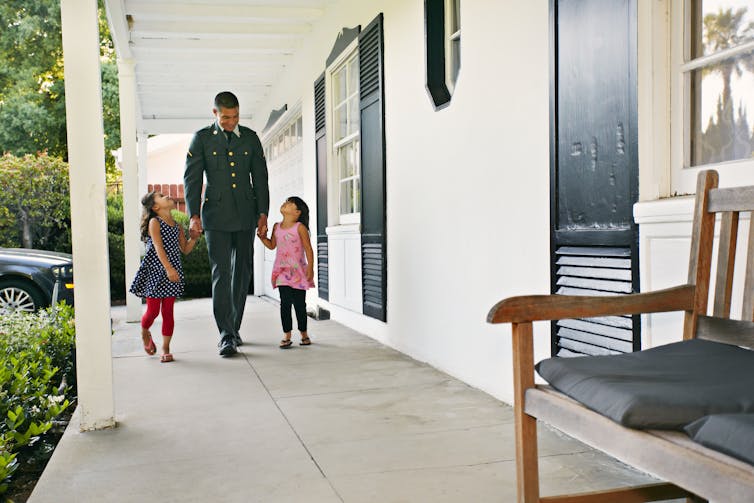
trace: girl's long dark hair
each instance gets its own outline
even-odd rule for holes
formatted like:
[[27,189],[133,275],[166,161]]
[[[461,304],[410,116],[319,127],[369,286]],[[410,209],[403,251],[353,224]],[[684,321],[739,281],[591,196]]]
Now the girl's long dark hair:
[[300,198],[296,196],[291,196],[286,200],[296,205],[297,209],[301,212],[297,222],[302,223],[309,231],[309,209],[307,204]]
[[148,193],[142,198],[141,202],[143,209],[141,224],[140,225],[142,241],[146,241],[149,236],[149,223],[152,218],[157,216],[153,209],[156,192],[154,191]]

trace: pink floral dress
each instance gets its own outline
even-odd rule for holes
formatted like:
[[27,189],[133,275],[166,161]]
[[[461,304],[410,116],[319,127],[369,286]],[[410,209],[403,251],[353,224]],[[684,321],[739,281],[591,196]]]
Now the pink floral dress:
[[304,248],[298,229],[301,222],[297,222],[291,227],[284,230],[279,223],[275,228],[274,233],[277,251],[272,273],[272,282],[273,288],[280,286],[288,286],[295,289],[306,290],[314,286],[313,281],[309,281],[306,276],[307,265]]

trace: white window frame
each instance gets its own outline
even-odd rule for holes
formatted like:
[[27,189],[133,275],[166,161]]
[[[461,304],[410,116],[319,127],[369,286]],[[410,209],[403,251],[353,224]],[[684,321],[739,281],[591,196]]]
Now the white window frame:
[[670,0],[671,26],[671,80],[670,84],[671,104],[671,150],[670,154],[671,176],[671,195],[679,195],[696,193],[696,178],[699,171],[705,169],[716,169],[720,175],[720,186],[731,186],[754,185],[754,159],[746,159],[689,167],[690,107],[690,72],[712,62],[751,50],[754,46],[754,41],[712,55],[689,59],[692,36],[690,32],[690,0]]
[[[461,60],[460,47],[461,41],[460,0],[444,0],[445,12],[445,24],[444,28],[445,34],[445,79],[448,90],[452,94],[455,89],[457,81],[460,75]],[[458,4],[459,19],[455,20],[455,13],[454,4]],[[457,69],[454,65],[455,58],[454,57],[455,52],[458,52],[457,58],[458,62]],[[459,42],[457,48],[454,44],[455,40]],[[455,24],[458,27],[454,30]]]
[[[328,150],[328,187],[335,189],[328,191],[328,209],[330,226],[343,225],[357,225],[361,223],[360,212],[341,214],[340,209],[341,186],[339,158],[336,153],[336,149],[353,142],[357,147],[357,153],[360,153],[360,123],[358,130],[337,141],[334,141],[336,124],[335,120],[334,89],[332,84],[333,76],[351,61],[354,57],[358,58],[358,39],[352,42],[328,67],[325,73],[326,101],[326,123]],[[361,184],[361,175],[360,154],[357,157],[357,175],[351,178],[358,178]],[[348,99],[350,99],[354,94],[358,95],[360,89],[355,89]]]

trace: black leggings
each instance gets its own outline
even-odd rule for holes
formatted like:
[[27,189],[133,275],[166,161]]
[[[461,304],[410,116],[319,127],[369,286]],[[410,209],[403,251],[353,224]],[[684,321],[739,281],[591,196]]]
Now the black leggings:
[[280,297],[280,313],[284,334],[292,331],[291,304],[295,309],[299,332],[305,332],[307,329],[306,298],[306,291],[286,286],[278,286]]

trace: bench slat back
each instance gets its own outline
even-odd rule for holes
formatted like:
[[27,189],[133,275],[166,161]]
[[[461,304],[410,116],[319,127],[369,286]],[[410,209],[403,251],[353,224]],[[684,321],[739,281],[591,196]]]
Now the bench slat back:
[[[754,270],[754,237],[751,214],[754,209],[754,186],[717,189],[718,179],[715,171],[703,171],[699,173],[689,273],[689,282],[696,285],[695,304],[696,313],[686,312],[684,338],[696,337],[754,348]],[[711,264],[712,244],[717,213],[720,213],[719,241],[714,294],[711,317],[707,317],[706,299],[709,293],[708,269]],[[743,306],[740,313],[731,313],[734,274],[737,268],[744,267]],[[739,243],[739,228],[742,220],[741,213],[749,213],[748,243]],[[746,255],[744,263],[735,264],[738,247],[745,247]]]

